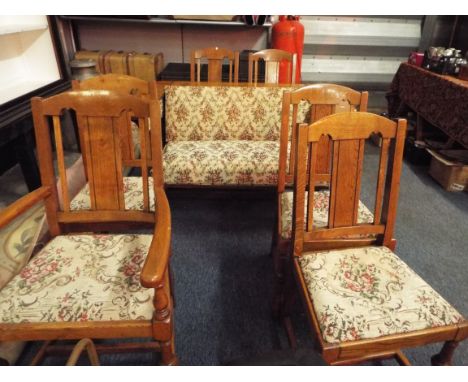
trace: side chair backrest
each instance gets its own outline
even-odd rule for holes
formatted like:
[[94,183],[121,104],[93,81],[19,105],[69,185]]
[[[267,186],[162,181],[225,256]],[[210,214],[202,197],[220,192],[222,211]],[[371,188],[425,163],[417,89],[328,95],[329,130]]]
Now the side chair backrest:
[[[311,123],[329,115],[342,112],[359,111],[363,112],[367,111],[368,92],[359,92],[347,87],[333,84],[312,84],[283,94],[282,114],[280,138],[280,149],[278,183],[278,192],[283,192],[286,186],[293,182],[295,159],[296,155],[295,151],[297,131],[297,125],[304,122]],[[328,137],[325,136],[320,139],[316,181],[320,183],[329,183],[330,179],[330,171],[331,145]],[[309,121],[298,121],[298,112],[299,104],[305,102],[310,104]]]
[[279,75],[280,67],[284,66],[287,70],[286,77],[288,80],[287,84],[295,84],[296,74],[296,65],[297,55],[280,49],[266,49],[253,53],[249,53],[248,62],[248,83],[257,84],[259,73],[259,61],[264,61],[265,69],[265,83],[271,83],[275,84],[279,83]]
[[[145,98],[153,99],[157,99],[157,92],[156,81],[146,81],[136,77],[120,74],[111,73],[86,79],[81,81],[75,80],[72,81],[72,90],[106,90],[115,92],[121,94],[128,94]],[[130,123],[121,126],[125,128],[122,132],[121,130],[123,144],[122,149],[122,156],[126,159],[136,159],[134,154],[138,151],[135,148],[135,144],[132,133],[132,124]],[[128,116],[129,122],[132,117],[131,112]],[[86,160],[85,152],[83,156],[84,164]],[[84,143],[80,142],[80,146]],[[77,122],[80,123],[79,119]]]
[[[310,125],[301,124],[298,130],[297,151],[297,160],[295,166],[293,227],[294,253],[301,254],[304,244],[310,249],[329,247],[378,244],[390,246],[393,235],[397,204],[406,126],[406,119],[395,122],[375,114],[358,112],[349,112],[328,116]],[[358,223],[358,214],[365,142],[373,132],[379,134],[382,140],[375,193],[374,218],[372,223]],[[324,135],[331,139],[332,153],[328,216],[328,226],[320,228],[314,226],[314,191],[316,183],[318,157],[320,140]]]
[[228,82],[238,83],[239,61],[239,52],[217,47],[211,47],[209,48],[201,49],[192,51],[191,56],[191,65],[190,70],[191,78],[191,82],[201,82],[201,70],[202,60],[207,60],[208,64],[208,75],[207,82],[222,82],[222,72],[223,62],[227,59],[229,67],[229,75]]
[[[139,97],[106,91],[92,90],[94,91],[73,91],[62,93],[46,99],[35,96],[32,100],[32,106],[40,171],[42,184],[51,188],[53,194],[45,201],[49,225],[52,235],[60,234],[62,225],[77,223],[122,222],[128,221],[154,222],[154,212],[150,212],[149,187],[149,172],[153,168],[154,188],[163,187],[162,152],[159,102],[152,100],[145,100]],[[83,211],[71,211],[70,206],[63,142],[61,116],[66,109],[74,110],[79,121],[78,128],[80,140],[83,144],[82,149],[87,159],[85,164],[89,187],[90,209]],[[123,173],[124,167],[136,167],[141,170],[143,194],[143,205],[141,211],[131,211],[125,207]],[[137,119],[142,154],[139,159],[128,159],[121,156],[125,138],[121,135],[122,125],[127,125],[129,112]],[[63,204],[63,210],[59,207],[56,183],[56,174],[60,182]],[[57,157],[57,175],[54,169],[53,146]]]

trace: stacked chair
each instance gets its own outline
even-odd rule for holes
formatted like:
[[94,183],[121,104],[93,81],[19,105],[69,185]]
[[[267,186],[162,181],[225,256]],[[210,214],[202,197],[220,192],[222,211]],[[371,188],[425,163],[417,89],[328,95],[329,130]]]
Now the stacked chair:
[[[124,342],[111,345],[96,344],[98,352],[151,350],[161,352],[161,363],[168,365],[177,364],[174,346],[173,302],[169,272],[171,229],[171,215],[163,184],[162,161],[162,146],[159,103],[154,100],[116,92],[100,90],[66,92],[46,99],[32,98],[32,106],[42,186],[11,205],[0,214],[0,229],[7,226],[36,206],[43,204],[46,212],[49,240],[28,263],[0,292],[0,309],[2,316],[0,327],[0,341],[29,340],[79,340],[85,338],[101,339],[152,338],[150,342]],[[89,189],[89,207],[73,211],[69,194],[62,141],[61,114],[70,108],[76,113]],[[129,123],[129,114],[138,124],[142,156],[137,159],[125,159],[122,148],[126,144],[122,126]],[[122,168],[129,165],[139,168],[141,175],[141,194],[137,203],[140,209],[128,204]],[[141,233],[133,229],[140,226],[151,227],[150,233]],[[55,146],[57,171],[54,167],[54,151]],[[152,169],[153,173],[152,183],[148,174]],[[60,188],[55,183],[58,174]]]
[[[310,103],[310,111],[308,117],[310,123],[331,114],[352,111],[367,112],[368,92],[361,93],[347,87],[331,84],[314,84],[289,92],[284,92],[283,98],[280,140],[280,150],[277,195],[277,217],[273,233],[272,254],[276,276],[275,310],[276,312],[280,303],[284,269],[284,265],[291,242],[293,215],[293,194],[292,189],[296,154],[298,113],[299,103]],[[316,182],[323,187],[316,192],[315,205],[315,213],[316,223],[322,225],[326,224],[326,217],[328,213],[328,203],[327,197],[330,193],[327,189],[331,179],[330,174],[331,142],[329,138],[325,136],[320,138]],[[360,202],[359,207],[359,220],[372,220],[372,215],[365,205]]]
[[[298,127],[295,155],[292,235],[280,314],[285,324],[290,342],[294,347],[295,339],[290,317],[297,286],[313,329],[318,349],[327,363],[333,365],[345,365],[394,357],[402,366],[410,363],[400,349],[445,341],[442,351],[431,359],[433,365],[448,365],[459,342],[468,337],[468,322],[445,300],[394,253],[395,243],[393,236],[395,223],[406,126],[406,120],[393,121],[373,114],[360,112],[347,112],[328,116],[308,125],[303,123]],[[360,192],[365,142],[373,132],[379,134],[382,140],[375,193],[375,203],[372,221],[359,220]],[[317,181],[322,177],[319,171],[321,140],[324,136],[329,138],[331,147],[330,180],[327,220],[324,225],[316,220]]]

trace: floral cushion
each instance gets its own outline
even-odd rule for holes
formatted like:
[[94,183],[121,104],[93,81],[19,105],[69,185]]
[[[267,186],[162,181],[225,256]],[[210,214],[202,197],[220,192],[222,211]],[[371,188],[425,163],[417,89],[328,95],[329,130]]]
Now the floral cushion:
[[[127,210],[143,210],[143,181],[141,177],[123,177],[124,191],[124,196],[125,206]],[[87,183],[72,200],[70,203],[70,210],[74,211],[91,209],[89,189],[89,185]],[[155,210],[155,203],[153,183],[153,178],[149,176],[148,181],[150,208],[151,212]]]
[[[295,87],[251,87],[229,86],[166,86],[165,90],[166,104],[166,141],[227,140],[257,140],[278,141],[281,123],[282,96],[285,91],[291,91]],[[304,121],[311,107],[305,102],[301,102],[297,121]]]
[[[330,194],[328,190],[323,190],[321,191],[315,191],[314,196],[314,212],[313,210],[314,227],[319,228],[325,228],[328,224],[328,220],[329,198]],[[281,230],[283,239],[290,239],[292,235],[293,198],[293,191],[286,191],[281,196]],[[358,223],[373,223],[373,213],[359,200],[358,213]],[[307,193],[306,191],[305,209],[307,212]]]
[[197,141],[169,142],[164,149],[164,169],[165,183],[181,185],[187,184],[208,185],[275,185],[277,181],[279,154],[279,142],[265,141],[233,141]]
[[56,237],[45,246],[0,292],[0,314],[2,323],[77,321],[94,321],[151,319],[153,311],[152,301],[155,290],[141,287],[139,276],[152,240],[152,235],[73,235]]
[[462,321],[463,317],[445,300],[390,250],[385,247],[363,247],[359,248],[304,253],[298,260],[311,299],[318,319],[323,340],[328,343],[337,343],[363,339],[367,339],[454,324]]

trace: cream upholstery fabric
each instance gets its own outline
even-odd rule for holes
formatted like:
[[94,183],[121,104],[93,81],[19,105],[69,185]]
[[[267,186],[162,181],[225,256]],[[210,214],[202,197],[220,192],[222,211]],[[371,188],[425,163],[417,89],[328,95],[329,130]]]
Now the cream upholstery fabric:
[[[45,214],[44,206],[41,203],[21,215],[6,227],[0,231],[0,262],[0,290],[23,268],[28,261],[36,245],[40,245],[40,241],[44,230]],[[12,341],[10,342],[0,342],[0,358],[4,359],[11,365],[15,363],[26,343],[19,341]]]
[[389,249],[385,247],[364,247],[360,248],[304,253],[298,261],[306,283],[308,291],[318,318],[323,338],[326,343],[335,343],[363,339],[375,338],[387,335],[402,333],[458,323],[463,320],[462,316],[446,301]]
[[164,149],[164,169],[165,183],[181,185],[187,184],[208,185],[273,185],[277,183],[277,177],[279,157],[279,142],[265,141],[220,141],[169,142]]
[[153,235],[141,235],[80,235],[58,236],[48,243],[0,292],[0,314],[2,323],[75,321],[93,321],[151,319],[153,311],[152,301],[155,290],[141,287],[139,278]]
[[[291,91],[295,87],[244,87],[222,86],[165,86],[166,110],[166,141],[231,140],[243,140],[278,141],[281,123],[282,96],[285,91]],[[309,103],[303,102],[299,105],[298,121],[304,121],[310,109]]]
[[[143,186],[142,188],[143,181],[141,177],[123,177],[124,189],[124,196],[125,206],[127,210],[143,210]],[[70,210],[74,211],[90,209],[89,185],[87,183],[86,186],[74,197],[70,203]],[[153,178],[149,176],[148,181],[150,208],[151,212],[155,210],[155,203],[153,183]]]
[[[314,225],[317,228],[322,228],[328,225],[329,198],[330,194],[328,190],[321,191],[315,191],[314,196],[314,209],[313,213]],[[290,239],[292,235],[293,196],[293,191],[286,191],[281,196],[281,230],[283,239]],[[358,210],[358,223],[373,223],[373,214],[360,200]],[[307,212],[307,191],[306,193],[305,209]]]

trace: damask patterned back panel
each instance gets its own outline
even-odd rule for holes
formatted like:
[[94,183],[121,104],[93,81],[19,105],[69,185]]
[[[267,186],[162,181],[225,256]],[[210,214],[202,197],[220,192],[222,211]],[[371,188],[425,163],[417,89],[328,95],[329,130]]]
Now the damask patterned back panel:
[[0,231],[0,290],[10,281],[12,277],[16,275],[28,261],[35,246],[42,230],[45,213],[43,205],[38,205],[27,212],[21,215],[7,226]]
[[[171,141],[221,140],[245,140],[278,141],[281,124],[282,92],[291,91],[294,87],[258,87],[214,86],[169,86],[165,88],[166,104],[166,140]],[[304,121],[309,109],[309,105],[300,103],[298,121]]]

